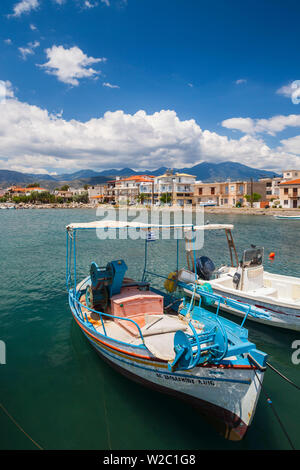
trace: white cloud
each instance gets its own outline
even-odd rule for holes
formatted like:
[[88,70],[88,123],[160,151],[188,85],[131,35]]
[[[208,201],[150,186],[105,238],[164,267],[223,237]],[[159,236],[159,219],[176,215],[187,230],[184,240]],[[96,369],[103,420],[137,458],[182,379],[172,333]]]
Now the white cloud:
[[22,0],[14,5],[13,10],[13,14],[7,16],[9,16],[18,17],[25,13],[29,13],[30,11],[38,8],[39,6],[39,0]]
[[30,28],[32,31],[36,31],[37,29],[37,27],[35,25],[31,24],[30,23]]
[[292,83],[287,84],[289,85],[285,85],[280,88],[275,92],[278,94],[280,94],[286,97],[291,97],[291,96],[293,92],[294,91],[292,87]]
[[46,49],[46,54],[48,59],[47,63],[40,65],[48,73],[56,76],[61,82],[75,86],[79,85],[79,79],[98,76],[100,72],[95,70],[89,66],[93,64],[106,61],[106,58],[97,58],[89,57],[80,49],[77,46],[67,49],[62,46],[54,46],[51,48]]
[[4,105],[6,103],[6,99],[15,97],[14,96],[14,93],[12,85],[10,81],[6,81],[0,80],[0,106]]
[[286,116],[282,115],[275,116],[268,119],[235,118],[227,119],[222,122],[222,126],[231,129],[238,130],[242,132],[247,134],[266,133],[273,136],[277,133],[280,132],[288,127],[300,127],[300,115],[291,114]]
[[275,149],[270,148],[263,140],[247,134],[239,139],[232,139],[201,128],[193,119],[181,121],[173,110],[161,110],[151,115],[142,110],[132,114],[127,114],[122,111],[106,112],[103,117],[91,119],[85,122],[63,119],[61,113],[54,115],[45,109],[19,101],[11,95],[3,105],[0,115],[0,167],[21,170],[30,169],[35,172],[48,170],[57,171],[75,170],[88,167],[96,169],[105,168],[117,168],[128,166],[135,168],[154,169],[164,165],[170,167],[180,167],[189,166],[204,161],[220,162],[231,160],[259,168],[280,169],[292,166],[300,166],[300,146],[294,141],[283,141],[281,146]]
[[282,145],[282,148],[284,151],[294,153],[300,155],[300,135],[287,139],[284,139],[280,141]]
[[110,84],[109,82],[103,82],[102,86],[103,85],[105,87],[111,88],[114,89],[114,88],[118,89],[121,88],[117,85]]
[[239,79],[235,81],[235,84],[239,85],[240,84],[246,83],[248,81],[245,79]]
[[253,119],[249,118],[231,118],[223,121],[222,122],[222,126],[227,128],[229,129],[238,130],[244,133],[251,134],[255,133],[254,128],[254,123]]
[[12,40],[8,38],[9,39],[5,39],[4,42],[5,44],[10,45],[12,44]]
[[33,42],[29,42],[27,46],[28,47],[19,47],[18,50],[20,51],[22,59],[25,60],[26,60],[28,55],[32,55],[35,53],[34,49],[36,49],[41,44],[37,41]]

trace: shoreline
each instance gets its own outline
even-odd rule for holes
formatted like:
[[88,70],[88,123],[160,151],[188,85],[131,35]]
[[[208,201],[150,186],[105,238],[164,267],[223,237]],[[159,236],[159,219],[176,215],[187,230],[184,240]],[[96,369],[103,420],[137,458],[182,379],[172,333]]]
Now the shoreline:
[[92,209],[96,210],[100,208],[104,209],[135,210],[140,210],[142,209],[158,211],[167,211],[171,212],[176,211],[196,211],[196,212],[204,210],[205,214],[248,215],[264,215],[268,216],[283,215],[300,215],[300,209],[290,209],[280,208],[276,209],[272,208],[267,209],[263,208],[259,208],[241,207],[242,208],[231,207],[205,206],[207,207],[199,206],[185,206],[184,208],[180,206],[153,206],[155,207],[139,205],[125,205],[119,206],[107,204],[100,204],[96,206],[93,204],[73,203],[69,204],[15,204],[14,207],[3,203],[1,208],[6,210],[13,209],[19,210],[38,209]]

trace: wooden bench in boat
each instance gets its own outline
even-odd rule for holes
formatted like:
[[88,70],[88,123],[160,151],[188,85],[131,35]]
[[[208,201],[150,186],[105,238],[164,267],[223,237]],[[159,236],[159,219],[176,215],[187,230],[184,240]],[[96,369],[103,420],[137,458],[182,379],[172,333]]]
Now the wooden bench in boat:
[[146,325],[146,316],[148,317],[152,315],[163,315],[164,312],[163,307],[164,297],[149,290],[143,291],[139,290],[136,286],[130,286],[128,287],[122,287],[120,294],[112,296],[111,301],[111,313],[117,317],[125,317],[124,320],[115,317],[115,321],[132,334],[139,334],[138,329],[134,323],[125,319],[126,318],[133,320],[142,328]]

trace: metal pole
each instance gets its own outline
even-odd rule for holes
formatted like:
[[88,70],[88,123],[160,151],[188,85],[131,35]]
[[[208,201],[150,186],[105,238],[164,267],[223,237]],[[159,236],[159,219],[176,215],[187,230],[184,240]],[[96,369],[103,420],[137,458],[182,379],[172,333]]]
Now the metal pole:
[[152,182],[152,205],[154,205],[154,179]]

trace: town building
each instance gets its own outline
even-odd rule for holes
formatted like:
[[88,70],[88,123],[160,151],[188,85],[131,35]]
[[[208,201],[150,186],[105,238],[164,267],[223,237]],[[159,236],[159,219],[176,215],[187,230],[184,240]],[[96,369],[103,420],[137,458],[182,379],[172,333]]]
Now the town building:
[[280,187],[280,205],[284,208],[299,208],[300,206],[300,178],[296,179],[281,182]]
[[265,201],[266,197],[266,186],[264,182],[248,181],[238,181],[232,182],[228,181],[226,182],[206,183],[198,182],[195,184],[194,195],[194,203],[197,204],[214,203],[219,206],[230,207],[236,206],[237,204],[244,205],[249,204],[245,196],[249,196],[253,193],[257,193],[261,195],[261,201]]
[[[144,194],[140,186],[146,185],[148,189],[150,184],[151,186],[154,181],[154,177],[146,175],[135,175],[127,178],[121,178],[115,181],[115,199],[118,204],[134,204],[140,202],[142,202],[141,198],[141,194]],[[149,196],[149,192],[145,197]]]
[[96,204],[104,202],[105,194],[106,194],[107,186],[106,184],[101,184],[97,185],[89,186],[87,192],[88,192],[89,202],[95,204]]
[[195,176],[183,173],[174,173],[170,170],[164,174],[156,177],[151,181],[140,185],[140,192],[144,194],[145,199],[148,203],[159,204],[164,201],[164,202],[181,206],[188,205],[192,205],[194,194],[194,185],[196,180]]
[[269,201],[275,199],[279,199],[280,193],[280,184],[283,180],[283,178],[281,177],[275,177],[273,178],[263,178],[259,179],[260,182],[265,183],[266,187],[266,199]]
[[283,177],[282,179],[286,181],[289,180],[293,180],[299,178],[300,178],[300,170],[287,170],[283,171]]
[[54,193],[55,196],[58,197],[62,198],[67,201],[67,200],[71,200],[73,197],[73,192],[69,190],[55,190]]
[[19,196],[24,195],[28,196],[29,195],[33,192],[39,192],[37,193],[47,192],[48,190],[44,188],[38,187],[28,187],[24,188],[19,186],[12,186],[6,190],[9,193],[14,196]]

